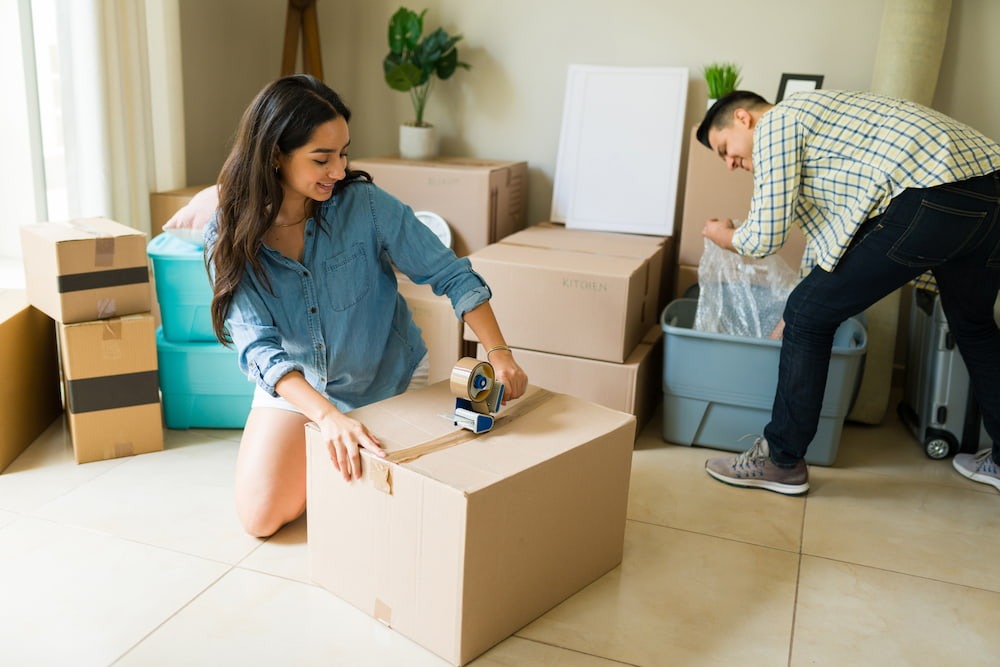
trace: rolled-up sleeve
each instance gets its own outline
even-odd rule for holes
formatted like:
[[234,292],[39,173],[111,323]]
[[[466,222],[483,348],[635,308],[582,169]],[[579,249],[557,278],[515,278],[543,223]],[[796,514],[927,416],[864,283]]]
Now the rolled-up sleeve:
[[385,247],[394,266],[416,283],[429,285],[436,295],[448,295],[457,317],[461,319],[466,313],[492,298],[491,290],[483,278],[472,269],[471,262],[466,258],[458,258],[451,249],[443,245],[436,235],[415,217],[412,209],[382,190],[372,186],[370,190],[375,224],[380,241]]

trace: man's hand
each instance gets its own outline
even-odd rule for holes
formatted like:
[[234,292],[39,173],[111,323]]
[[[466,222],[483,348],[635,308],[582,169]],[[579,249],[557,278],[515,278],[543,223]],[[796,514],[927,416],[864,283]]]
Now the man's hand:
[[710,240],[718,246],[726,250],[734,251],[732,240],[735,228],[732,219],[713,219],[706,220],[705,226],[702,231],[702,235]]

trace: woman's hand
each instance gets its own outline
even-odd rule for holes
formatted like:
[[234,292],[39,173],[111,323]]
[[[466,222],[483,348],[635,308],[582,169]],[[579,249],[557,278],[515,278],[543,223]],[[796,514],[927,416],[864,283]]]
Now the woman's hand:
[[330,458],[334,466],[343,476],[346,481],[359,479],[362,473],[360,449],[364,448],[379,457],[385,457],[386,453],[381,447],[379,442],[362,423],[337,411],[330,413],[317,422],[326,443]]
[[494,369],[496,380],[505,386],[503,401],[504,405],[510,399],[516,399],[523,395],[527,386],[527,375],[514,359],[512,352],[508,349],[498,349],[491,352],[488,356],[488,360]]

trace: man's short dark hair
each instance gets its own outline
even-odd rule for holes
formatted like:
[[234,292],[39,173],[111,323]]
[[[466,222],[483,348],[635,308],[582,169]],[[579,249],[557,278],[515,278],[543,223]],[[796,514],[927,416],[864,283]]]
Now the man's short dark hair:
[[754,108],[761,105],[768,105],[767,100],[758,94],[750,91],[737,90],[730,93],[717,100],[707,111],[703,120],[697,129],[696,136],[699,142],[711,150],[708,136],[710,129],[726,127],[734,111],[738,108]]

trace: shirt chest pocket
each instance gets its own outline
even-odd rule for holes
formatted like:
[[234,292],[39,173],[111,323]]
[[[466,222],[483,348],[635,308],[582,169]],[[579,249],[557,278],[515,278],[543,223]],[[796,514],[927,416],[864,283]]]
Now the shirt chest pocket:
[[329,304],[334,310],[343,311],[353,306],[363,299],[370,287],[371,281],[371,266],[363,244],[355,243],[350,249],[329,259],[324,262],[325,276],[326,281],[325,290],[329,296]]

